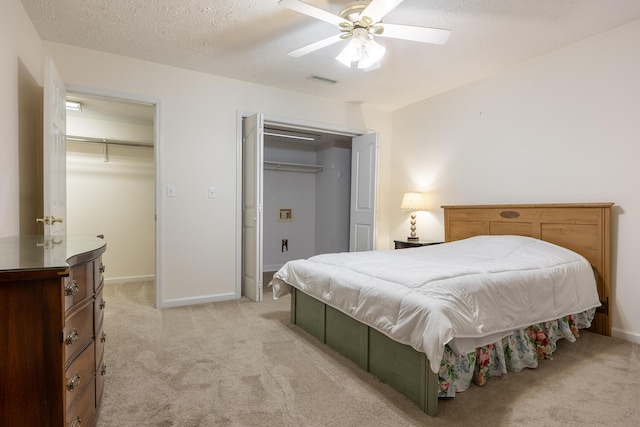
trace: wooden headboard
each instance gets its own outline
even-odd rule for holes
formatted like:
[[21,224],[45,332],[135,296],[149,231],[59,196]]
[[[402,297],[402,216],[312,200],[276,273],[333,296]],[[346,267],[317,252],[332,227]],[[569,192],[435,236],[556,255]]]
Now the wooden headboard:
[[596,274],[598,291],[602,306],[597,311],[591,330],[602,335],[611,335],[611,308],[609,304],[610,294],[610,244],[611,210],[613,203],[587,203],[585,204],[538,204],[443,206],[445,225],[445,242],[454,241],[478,235],[519,235],[537,238],[568,248],[584,256],[591,264]]

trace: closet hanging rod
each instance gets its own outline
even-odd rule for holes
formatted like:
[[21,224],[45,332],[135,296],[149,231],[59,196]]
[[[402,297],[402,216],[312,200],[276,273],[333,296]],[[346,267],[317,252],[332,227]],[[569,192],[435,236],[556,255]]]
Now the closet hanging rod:
[[75,136],[71,135],[66,135],[66,141],[91,143],[111,145],[130,146],[134,147],[149,148],[154,148],[153,142],[147,141],[131,141],[111,139],[107,139],[86,137]]
[[281,171],[298,172],[315,173],[319,172],[323,170],[323,166],[321,165],[300,164],[294,163],[277,162],[269,161],[264,161],[263,163],[264,169],[270,170]]

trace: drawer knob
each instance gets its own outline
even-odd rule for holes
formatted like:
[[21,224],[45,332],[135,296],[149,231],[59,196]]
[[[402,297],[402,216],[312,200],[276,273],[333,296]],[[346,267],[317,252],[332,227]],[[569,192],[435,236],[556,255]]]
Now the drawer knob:
[[105,265],[101,263],[100,268],[99,266],[99,271],[100,273],[104,273],[106,269]]
[[100,340],[102,343],[106,342],[107,336],[108,335],[104,332],[102,332]]
[[104,300],[103,299],[99,305],[99,307],[101,310],[105,309],[106,305],[106,301]]
[[68,333],[66,339],[65,338],[66,345],[72,345],[78,340],[79,336],[79,332],[74,328]]
[[80,383],[81,377],[77,371],[72,378],[67,382],[67,388],[70,392],[71,391],[79,387]]
[[79,285],[78,284],[75,280],[71,281],[65,285],[65,295],[68,296],[73,296],[77,295],[80,289]]
[[81,426],[81,422],[82,420],[80,416],[76,416],[76,418],[75,418],[70,426],[71,427],[79,427]]
[[105,374],[106,376],[107,368],[106,364],[104,364],[104,362],[101,368],[100,373],[100,374],[104,376]]

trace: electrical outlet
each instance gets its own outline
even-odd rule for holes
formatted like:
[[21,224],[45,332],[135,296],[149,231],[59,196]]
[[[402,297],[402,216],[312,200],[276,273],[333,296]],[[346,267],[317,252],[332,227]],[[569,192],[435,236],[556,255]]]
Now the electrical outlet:
[[281,251],[283,252],[287,252],[288,250],[288,239],[282,239],[281,247]]

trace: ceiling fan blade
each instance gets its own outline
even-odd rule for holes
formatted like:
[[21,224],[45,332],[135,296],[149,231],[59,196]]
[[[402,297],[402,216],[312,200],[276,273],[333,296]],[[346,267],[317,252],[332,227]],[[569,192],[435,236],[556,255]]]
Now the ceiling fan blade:
[[279,4],[287,8],[312,17],[337,26],[344,22],[349,23],[349,21],[339,16],[315,7],[299,0],[279,0]]
[[444,44],[450,36],[451,30],[403,25],[393,24],[382,24],[384,31],[376,36],[392,38],[435,44]]
[[360,13],[359,18],[364,16],[368,17],[372,19],[373,23],[377,23],[388,13],[405,0],[374,0]]
[[299,57],[310,53],[320,49],[331,45],[343,40],[340,33],[308,45],[295,50],[288,53],[289,56],[295,57]]

